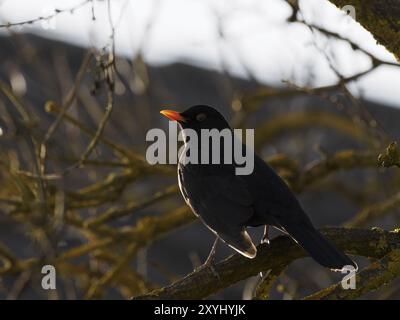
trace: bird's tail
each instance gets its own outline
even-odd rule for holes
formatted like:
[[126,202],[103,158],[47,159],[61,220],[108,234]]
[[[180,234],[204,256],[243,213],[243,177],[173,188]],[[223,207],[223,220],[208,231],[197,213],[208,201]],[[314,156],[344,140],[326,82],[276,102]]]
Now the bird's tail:
[[284,226],[285,231],[301,246],[320,264],[325,267],[327,267],[334,271],[339,271],[346,266],[353,266],[357,271],[358,265],[342,252],[340,251],[331,243],[317,230],[313,227],[309,225],[290,223]]

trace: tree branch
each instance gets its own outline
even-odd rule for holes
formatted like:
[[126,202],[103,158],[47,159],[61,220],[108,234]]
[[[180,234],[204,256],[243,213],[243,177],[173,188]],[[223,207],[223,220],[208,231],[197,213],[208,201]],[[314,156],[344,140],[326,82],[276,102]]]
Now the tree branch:
[[400,191],[392,196],[380,202],[368,206],[362,210],[351,220],[346,223],[346,227],[363,227],[369,222],[373,220],[381,217],[391,212],[400,206]]
[[399,61],[400,57],[400,22],[399,18],[400,12],[400,3],[396,0],[328,0],[332,3],[341,8],[347,5],[351,5],[355,8],[356,16],[356,20],[375,37],[375,39],[389,51],[393,53]]
[[[250,260],[238,254],[235,254],[220,262],[214,267],[220,278],[218,278],[208,269],[201,269],[190,274],[170,285],[141,296],[136,297],[133,299],[203,299],[220,290],[228,287],[237,282],[257,274],[262,271],[282,269],[295,260],[306,256],[306,252],[286,236],[279,236],[271,241],[270,245],[262,244],[258,246],[258,253],[255,259]],[[350,254],[358,255],[375,258],[380,258],[394,250],[400,248],[400,229],[390,232],[375,228],[370,230],[358,229],[332,228],[327,228],[322,230],[323,234],[340,248]]]

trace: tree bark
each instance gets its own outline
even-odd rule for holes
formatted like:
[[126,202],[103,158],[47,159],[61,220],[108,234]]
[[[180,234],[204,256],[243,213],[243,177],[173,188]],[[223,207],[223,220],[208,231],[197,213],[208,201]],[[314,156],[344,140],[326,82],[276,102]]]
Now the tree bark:
[[[275,270],[282,270],[293,261],[306,256],[306,252],[292,240],[285,236],[279,236],[271,241],[270,245],[262,244],[258,246],[258,252],[256,258],[250,260],[238,254],[233,255],[215,265],[215,271],[219,274],[219,278],[208,268],[197,270],[170,285],[141,296],[135,297],[135,299],[202,299],[237,282],[255,275],[262,271]],[[359,255],[379,259],[399,248],[400,248],[400,229],[390,232],[375,228],[370,230],[358,229],[334,228],[322,229],[323,234],[340,248],[349,254]]]
[[400,61],[400,0],[328,0],[340,8],[349,5],[353,6],[355,8],[356,20],[373,35],[375,39],[389,51],[393,53],[398,61]]

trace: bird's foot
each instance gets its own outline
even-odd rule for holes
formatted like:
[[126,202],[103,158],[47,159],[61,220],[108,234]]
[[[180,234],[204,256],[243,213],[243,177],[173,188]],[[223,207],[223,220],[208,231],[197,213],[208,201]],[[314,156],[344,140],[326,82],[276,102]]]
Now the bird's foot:
[[261,244],[264,244],[265,243],[269,245],[270,244],[269,235],[269,229],[268,225],[265,225],[264,230],[264,234],[261,240]]
[[263,237],[261,241],[261,244],[265,244],[270,245],[270,241],[267,237]]
[[[264,234],[264,237],[262,239],[260,243],[263,244],[265,244],[269,246],[270,245],[270,241]],[[259,275],[262,279],[264,276],[264,272],[261,271],[259,274]]]
[[220,277],[218,273],[215,269],[215,259],[216,249],[218,242],[219,237],[216,237],[209,255],[204,263],[200,266],[196,268],[195,267],[195,272],[200,270],[203,269],[209,269],[214,276],[216,277],[219,281]]
[[194,269],[194,272],[198,272],[198,271],[206,269],[210,271],[218,280],[220,280],[220,276],[216,270],[215,268],[215,264],[213,259],[209,259],[211,260],[207,260],[206,262],[199,266]]
[[[261,244],[267,244],[268,246],[270,245],[269,234],[269,229],[268,225],[265,225],[264,230],[264,234],[261,240]],[[264,278],[265,274],[266,273],[261,271],[259,274],[260,277],[263,278]]]
[[[271,245],[270,244],[270,242],[268,238],[264,237],[263,237],[260,243],[263,244]],[[260,279],[261,278],[265,277],[264,276],[264,274],[262,270],[261,272],[259,272]]]

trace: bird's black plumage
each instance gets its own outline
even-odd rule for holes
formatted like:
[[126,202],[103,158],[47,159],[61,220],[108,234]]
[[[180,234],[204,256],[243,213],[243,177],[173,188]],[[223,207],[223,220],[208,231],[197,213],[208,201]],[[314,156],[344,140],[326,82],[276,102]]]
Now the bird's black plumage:
[[[198,217],[220,238],[231,247],[248,258],[255,258],[257,251],[256,247],[246,230],[246,227],[264,225],[273,226],[287,233],[317,261],[322,265],[331,269],[339,270],[348,265],[357,266],[354,262],[332,244],[314,227],[295,196],[283,180],[262,159],[254,155],[254,171],[248,175],[235,175],[236,164],[178,164],[178,176],[180,188],[184,199]],[[200,133],[200,129],[230,129],[229,125],[222,115],[212,107],[199,105],[192,107],[179,114],[178,121],[183,129],[190,128]]]

